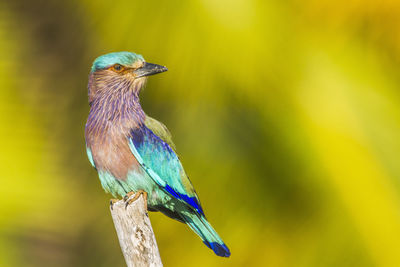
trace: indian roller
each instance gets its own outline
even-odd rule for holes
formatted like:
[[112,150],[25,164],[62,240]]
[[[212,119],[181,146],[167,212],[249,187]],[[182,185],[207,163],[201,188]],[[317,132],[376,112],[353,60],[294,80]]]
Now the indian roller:
[[95,59],[90,72],[88,86],[88,97],[90,110],[85,129],[85,135],[87,154],[90,162],[97,171],[103,189],[115,197],[119,196],[124,197],[135,195],[134,200],[141,194],[145,197],[148,211],[159,211],[171,218],[184,223],[188,225],[217,256],[229,257],[231,252],[207,220],[195,190],[186,173],[179,159],[169,131],[164,124],[146,115],[140,104],[139,93],[144,86],[148,76],[167,71],[166,67],[146,62],[141,55],[129,52],[117,52],[103,55]]

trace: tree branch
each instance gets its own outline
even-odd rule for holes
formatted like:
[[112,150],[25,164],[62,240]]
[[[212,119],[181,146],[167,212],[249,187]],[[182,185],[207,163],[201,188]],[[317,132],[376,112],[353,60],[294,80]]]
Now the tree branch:
[[138,199],[132,203],[125,209],[125,203],[122,199],[114,204],[111,209],[111,213],[118,237],[122,252],[128,267],[147,266],[155,266],[153,267],[163,266],[161,260],[156,241],[145,206],[143,195],[141,195]]

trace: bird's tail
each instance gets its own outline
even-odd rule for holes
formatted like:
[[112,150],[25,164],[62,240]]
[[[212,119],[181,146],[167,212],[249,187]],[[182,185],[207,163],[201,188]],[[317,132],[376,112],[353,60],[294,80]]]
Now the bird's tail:
[[216,255],[223,257],[230,257],[230,252],[228,248],[224,243],[217,233],[209,223],[204,216],[197,214],[192,214],[189,216],[182,216],[187,225],[202,239],[204,244],[208,247],[213,250]]

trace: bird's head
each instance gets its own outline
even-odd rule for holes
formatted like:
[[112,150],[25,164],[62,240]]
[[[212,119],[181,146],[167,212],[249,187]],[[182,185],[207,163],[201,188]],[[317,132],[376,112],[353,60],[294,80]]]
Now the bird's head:
[[92,66],[91,71],[89,85],[89,98],[94,98],[98,95],[102,95],[119,91],[133,90],[137,94],[143,86],[148,76],[167,71],[166,67],[157,64],[147,63],[141,55],[130,52],[115,52],[113,53],[105,54],[95,59]]

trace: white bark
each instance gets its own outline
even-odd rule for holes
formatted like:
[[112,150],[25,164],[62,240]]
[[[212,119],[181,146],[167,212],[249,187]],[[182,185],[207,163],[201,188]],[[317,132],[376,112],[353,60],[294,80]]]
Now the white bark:
[[112,219],[113,219],[119,241],[126,263],[128,267],[136,267],[149,266],[154,267],[163,266],[161,260],[156,241],[150,222],[145,205],[143,194],[138,199],[132,203],[125,209],[125,203],[122,199],[114,204],[111,210]]

